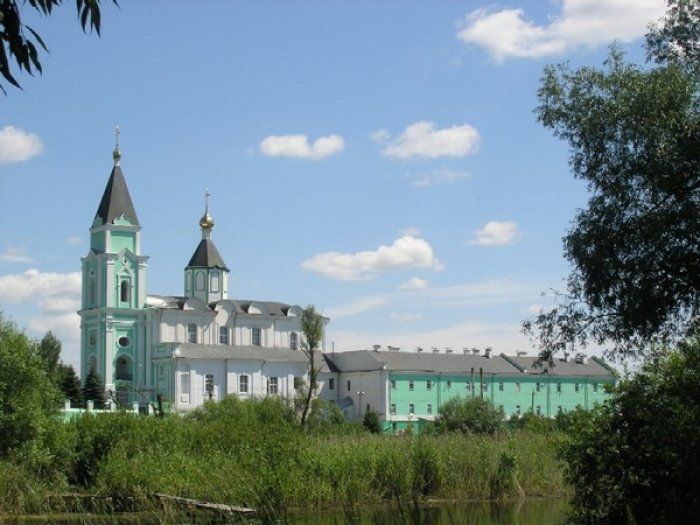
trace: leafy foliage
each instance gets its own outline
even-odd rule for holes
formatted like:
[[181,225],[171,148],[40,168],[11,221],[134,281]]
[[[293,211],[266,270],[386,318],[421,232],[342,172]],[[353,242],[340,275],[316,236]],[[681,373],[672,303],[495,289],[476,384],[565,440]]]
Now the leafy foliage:
[[502,427],[502,413],[493,407],[489,401],[479,397],[471,398],[465,398],[453,397],[443,404],[439,410],[439,415],[435,423],[436,432],[457,431],[473,434],[493,434]]
[[[591,195],[587,207],[579,212],[564,240],[564,252],[573,267],[565,294],[559,294],[554,308],[523,324],[525,331],[538,338],[545,357],[566,349],[573,351],[591,341],[610,345],[614,354],[623,357],[647,350],[654,341],[676,341],[692,331],[698,320],[700,305],[700,76],[695,71],[698,64],[697,41],[680,41],[697,36],[700,20],[698,4],[674,0],[665,25],[650,35],[649,52],[661,65],[650,69],[628,64],[620,51],[613,47],[603,70],[585,67],[572,71],[565,65],[547,67],[542,78],[537,111],[540,122],[570,145],[570,163],[575,176],[587,182]],[[684,63],[670,58],[671,50],[682,50]]]
[[86,401],[93,401],[95,409],[102,409],[105,405],[106,400],[104,387],[102,380],[94,367],[92,367],[84,380],[84,383],[82,389],[82,398]]
[[373,434],[377,434],[381,433],[382,429],[381,423],[378,415],[376,411],[371,409],[366,411],[363,418],[363,427],[368,431]]
[[314,306],[310,305],[303,310],[301,318],[301,325],[303,336],[301,343],[301,348],[308,360],[309,380],[309,385],[306,394],[306,398],[303,404],[302,410],[301,423],[303,427],[306,423],[307,417],[313,396],[317,387],[317,378],[318,372],[316,360],[323,337],[324,319],[319,313],[317,313]]
[[567,477],[575,489],[574,503],[577,517],[586,522],[594,520],[604,523],[626,523],[630,518],[636,523],[694,523],[700,510],[700,494],[697,489],[700,484],[700,433],[700,336],[696,335],[672,351],[658,351],[648,358],[640,373],[618,384],[611,399],[601,407],[589,413],[578,413],[569,421],[570,426],[561,456],[568,462]]
[[[27,4],[43,16],[50,16],[54,9],[62,5],[63,0],[0,0],[0,74],[8,82],[14,86],[21,89],[20,85],[12,73],[10,65],[10,59],[14,58],[20,71],[24,70],[31,75],[36,71],[42,74],[42,66],[39,59],[38,46],[46,52],[50,51],[45,42],[35,30],[22,22],[23,7]],[[83,31],[94,30],[99,36],[101,23],[100,0],[76,0],[78,14]],[[0,88],[5,94],[5,90],[0,82]],[[111,1],[118,6],[118,0]]]

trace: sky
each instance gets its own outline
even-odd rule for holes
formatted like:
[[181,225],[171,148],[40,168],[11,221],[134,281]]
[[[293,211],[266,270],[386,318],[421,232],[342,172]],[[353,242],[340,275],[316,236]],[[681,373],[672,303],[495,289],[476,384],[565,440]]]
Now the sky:
[[314,305],[331,319],[326,340],[338,351],[365,348],[374,344],[431,348],[492,347],[496,352],[537,351],[521,330],[521,322],[552,303],[548,290],[563,290],[570,268],[562,253],[562,238],[588,197],[585,185],[572,177],[567,161],[567,146],[536,121],[537,91],[544,66],[568,60],[572,67],[602,65],[609,44],[616,40],[632,60],[643,61],[642,38],[648,24],[663,15],[665,0],[449,1],[332,1],[202,2],[121,0],[119,9],[103,1],[102,36],[83,34],[71,2],[42,19],[25,6],[26,21],[40,33],[52,52],[42,55],[43,76],[18,75],[22,92],[6,84],[7,96],[0,95],[0,310],[34,338],[51,329],[64,343],[64,361],[79,362],[80,260],[89,250],[88,231],[112,167],[115,125],[120,127],[123,171],[142,226],[142,253],[148,256],[148,294],[183,294],[183,270],[199,241],[205,189],[211,191],[210,210],[216,222],[212,237],[230,269],[229,297]]

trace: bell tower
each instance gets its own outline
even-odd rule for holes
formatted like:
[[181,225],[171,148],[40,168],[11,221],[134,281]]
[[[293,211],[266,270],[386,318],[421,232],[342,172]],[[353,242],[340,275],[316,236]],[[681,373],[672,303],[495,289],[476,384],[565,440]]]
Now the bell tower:
[[121,168],[121,152],[119,148],[119,128],[115,131],[116,145],[113,154],[113,167],[90,229],[90,250],[82,260],[82,307],[79,313],[81,317],[81,375],[84,379],[93,366],[103,380],[106,390],[112,390],[124,403],[128,400],[137,382],[143,383],[145,379],[142,362],[145,349],[145,331],[146,279],[147,257],[141,254],[140,225]]

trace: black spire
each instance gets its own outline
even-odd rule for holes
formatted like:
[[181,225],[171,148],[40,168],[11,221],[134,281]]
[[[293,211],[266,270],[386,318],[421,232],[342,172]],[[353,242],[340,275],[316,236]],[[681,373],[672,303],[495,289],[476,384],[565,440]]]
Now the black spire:
[[97,211],[95,218],[99,217],[102,221],[102,224],[113,223],[113,221],[123,215],[127,219],[134,225],[139,225],[138,220],[123,174],[119,165],[115,163]]
[[187,266],[188,267],[201,267],[210,268],[214,267],[226,270],[228,269],[212,240],[208,238],[203,238],[200,242],[196,249]]

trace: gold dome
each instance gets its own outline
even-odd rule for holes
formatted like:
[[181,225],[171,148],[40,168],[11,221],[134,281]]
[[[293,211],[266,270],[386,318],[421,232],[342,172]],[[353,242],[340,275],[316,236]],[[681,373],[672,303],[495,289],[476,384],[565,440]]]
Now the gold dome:
[[206,210],[204,214],[199,221],[199,223],[200,227],[204,230],[208,230],[212,229],[214,225],[214,221],[210,214]]

